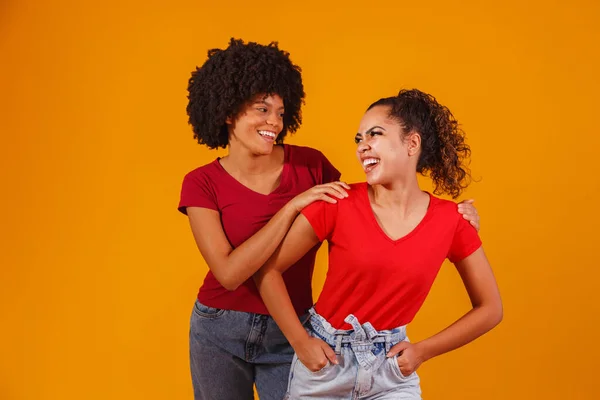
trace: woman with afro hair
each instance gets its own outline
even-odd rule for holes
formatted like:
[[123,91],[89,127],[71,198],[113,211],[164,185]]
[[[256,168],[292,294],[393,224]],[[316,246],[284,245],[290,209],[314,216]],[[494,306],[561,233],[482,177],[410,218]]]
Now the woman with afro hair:
[[[285,394],[294,350],[271,317],[260,296],[252,277],[276,250],[299,213],[308,205],[319,200],[333,204],[348,197],[349,185],[339,181],[340,173],[320,151],[311,148],[284,144],[284,138],[298,129],[301,123],[301,108],[305,96],[300,69],[275,42],[265,45],[232,39],[227,48],[209,50],[206,62],[193,72],[188,85],[189,98],[187,113],[197,142],[212,149],[228,148],[228,154],[188,173],[182,183],[179,210],[188,216],[196,244],[209,269],[194,304],[190,325],[190,360],[195,400],[252,400],[254,384],[262,400],[281,400]],[[294,312],[305,322],[313,302],[311,282],[318,243],[291,266],[281,277],[288,290]],[[458,205],[465,218],[478,228],[479,217],[470,202]]]
[[[304,208],[275,252],[255,277],[259,291],[269,311],[295,350],[286,400],[318,399],[322,400],[355,399],[373,400],[400,399],[421,400],[420,380],[416,372],[421,363],[471,342],[497,325],[502,320],[502,304],[497,285],[477,232],[457,211],[454,202],[441,199],[419,188],[417,174],[427,174],[433,181],[436,194],[446,193],[456,199],[469,182],[469,173],[464,164],[470,153],[462,131],[449,110],[430,95],[417,90],[402,90],[396,96],[380,99],[369,106],[355,135],[356,155],[366,175],[366,182],[352,184],[347,198],[336,204],[316,202]],[[456,265],[472,304],[472,309],[453,324],[430,338],[411,344],[406,337],[406,325],[410,323],[424,302],[445,258]],[[282,276],[291,265],[324,240],[329,242],[329,267],[323,289],[307,321],[297,316]]]

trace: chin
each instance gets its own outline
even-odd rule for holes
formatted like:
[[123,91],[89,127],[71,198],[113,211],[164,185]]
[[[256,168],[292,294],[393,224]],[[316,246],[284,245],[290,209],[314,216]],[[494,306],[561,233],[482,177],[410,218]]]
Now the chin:
[[254,146],[252,150],[252,153],[256,155],[270,155],[273,151],[275,144],[274,142],[272,145],[265,144]]
[[380,184],[381,183],[379,177],[375,175],[366,175],[366,181],[369,185],[373,186],[372,185]]
[[386,185],[390,183],[390,178],[378,173],[377,173],[375,174],[370,174],[366,175],[366,181],[369,185],[373,186],[374,185]]

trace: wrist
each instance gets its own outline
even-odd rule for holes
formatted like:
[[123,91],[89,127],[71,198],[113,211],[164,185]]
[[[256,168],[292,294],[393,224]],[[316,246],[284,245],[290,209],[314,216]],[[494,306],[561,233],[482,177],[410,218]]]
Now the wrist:
[[289,342],[292,347],[295,351],[296,353],[303,348],[308,341],[309,341],[310,337],[307,332],[303,330],[303,332],[299,333],[293,337],[289,338]]
[[295,217],[296,216],[301,212],[301,209],[298,209],[294,202],[294,199],[293,199],[287,203],[284,207],[284,211],[285,209],[286,213]]
[[419,364],[426,361],[430,359],[434,356],[431,350],[426,341],[423,341],[415,343],[413,345],[415,349]]

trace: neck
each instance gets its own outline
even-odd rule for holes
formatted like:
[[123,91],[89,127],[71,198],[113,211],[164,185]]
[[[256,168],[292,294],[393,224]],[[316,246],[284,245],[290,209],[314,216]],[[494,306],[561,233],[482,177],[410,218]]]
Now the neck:
[[402,213],[409,211],[424,198],[427,194],[421,191],[415,173],[410,179],[396,181],[389,184],[378,184],[370,186],[371,197],[371,201],[373,205],[389,208],[393,208]]
[[270,154],[260,155],[254,154],[247,148],[236,143],[230,143],[228,155],[222,159],[230,170],[236,172],[241,172],[253,175],[271,171],[275,168],[280,166],[280,154],[277,146],[274,146],[273,150]]

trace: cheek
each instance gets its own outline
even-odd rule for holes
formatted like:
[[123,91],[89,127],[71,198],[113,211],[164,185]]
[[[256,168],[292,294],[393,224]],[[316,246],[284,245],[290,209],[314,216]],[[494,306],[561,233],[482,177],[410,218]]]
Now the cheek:
[[246,134],[255,131],[257,126],[256,118],[248,117],[246,117],[238,126],[241,132],[239,133]]
[[389,142],[381,143],[377,150],[378,154],[382,155],[382,159],[384,156],[388,163],[401,164],[405,162],[407,158],[406,150],[401,143]]
[[387,152],[386,150],[385,159],[386,171],[389,172],[402,170],[406,164],[406,157],[403,157],[402,153],[400,153],[398,149],[390,148]]

